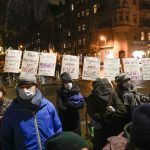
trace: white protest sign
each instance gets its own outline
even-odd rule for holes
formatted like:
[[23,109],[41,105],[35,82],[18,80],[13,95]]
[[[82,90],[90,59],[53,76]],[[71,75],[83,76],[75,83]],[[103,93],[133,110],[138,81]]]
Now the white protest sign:
[[55,74],[56,60],[56,54],[54,53],[41,53],[40,56],[39,68],[38,75],[49,76],[54,76]]
[[25,51],[23,57],[22,66],[21,70],[21,74],[29,74],[36,75],[37,73],[38,64],[39,58],[39,53],[38,52],[30,51]]
[[104,61],[104,77],[111,81],[115,80],[116,75],[118,75],[120,71],[119,67],[120,69],[120,60],[118,59],[112,59],[106,58]]
[[79,77],[79,56],[65,55],[63,55],[62,62],[62,64],[61,73],[66,72],[67,72],[71,75],[72,79],[78,79]]
[[22,51],[18,50],[7,50],[6,52],[5,61],[4,72],[19,73],[19,70],[21,61]]
[[136,58],[125,58],[123,59],[124,67],[124,73],[125,73],[133,80],[139,80],[140,78],[140,69],[139,60]]
[[142,68],[143,76],[143,80],[150,80],[150,58],[142,58],[141,62],[142,60]]
[[92,81],[97,79],[99,77],[100,73],[100,58],[94,57],[84,57],[84,62],[82,75],[82,79],[85,80],[92,80]]

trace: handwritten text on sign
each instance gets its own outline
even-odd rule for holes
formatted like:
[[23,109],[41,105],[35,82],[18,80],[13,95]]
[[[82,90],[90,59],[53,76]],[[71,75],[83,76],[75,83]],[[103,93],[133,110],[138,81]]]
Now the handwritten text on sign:
[[119,59],[110,59],[106,58],[104,61],[104,77],[112,81],[115,79],[116,75],[120,74],[119,73],[120,62]]
[[150,80],[150,58],[142,58],[142,66],[143,76],[143,80]]
[[72,79],[78,79],[79,75],[79,57],[78,56],[64,55],[63,54],[62,64],[61,73],[66,72],[67,72],[71,75]]
[[6,72],[19,73],[20,64],[21,60],[22,51],[16,50],[10,50],[6,51],[5,61],[4,72]]
[[41,53],[40,56],[39,70],[38,74],[40,75],[47,76],[54,76],[55,74],[56,60],[56,54],[52,53]]
[[84,63],[82,75],[82,79],[85,80],[94,80],[98,78],[99,77],[100,69],[100,58],[92,57],[84,57]]
[[22,65],[21,73],[24,74],[29,74],[36,75],[37,73],[38,64],[39,58],[39,53],[37,52],[29,51],[25,51],[24,54],[23,58]]
[[140,78],[140,69],[139,60],[136,58],[125,58],[124,60],[123,58],[124,66],[124,72],[133,80],[139,80]]

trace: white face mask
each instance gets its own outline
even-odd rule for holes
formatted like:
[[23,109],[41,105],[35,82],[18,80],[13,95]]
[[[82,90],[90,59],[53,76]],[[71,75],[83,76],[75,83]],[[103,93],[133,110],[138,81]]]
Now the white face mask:
[[22,99],[27,100],[29,100],[33,98],[35,94],[35,91],[34,93],[32,88],[28,89],[24,88],[25,89],[19,89],[19,95]]
[[65,83],[65,88],[70,90],[71,88],[72,90],[73,84],[71,83],[67,83],[66,85]]

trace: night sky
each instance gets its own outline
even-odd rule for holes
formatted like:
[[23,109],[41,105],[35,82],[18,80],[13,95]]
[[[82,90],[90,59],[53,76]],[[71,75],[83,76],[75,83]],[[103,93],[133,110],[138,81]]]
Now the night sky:
[[[60,0],[48,0],[52,3],[55,4],[59,4],[59,2]],[[60,1],[64,2],[64,0],[62,0]]]

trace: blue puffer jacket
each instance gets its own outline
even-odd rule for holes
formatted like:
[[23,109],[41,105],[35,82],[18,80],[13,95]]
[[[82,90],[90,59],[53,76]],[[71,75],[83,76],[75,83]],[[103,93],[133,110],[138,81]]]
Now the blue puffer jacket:
[[56,133],[62,132],[61,122],[60,121],[56,111],[55,108],[51,102],[44,98],[42,98],[39,108],[36,112],[34,112],[28,109],[25,109],[21,108],[21,107],[17,101],[14,101],[10,107],[8,108],[6,112],[3,120],[0,134],[0,138],[3,150],[45,150],[44,144],[45,144],[46,139],[52,136]]

